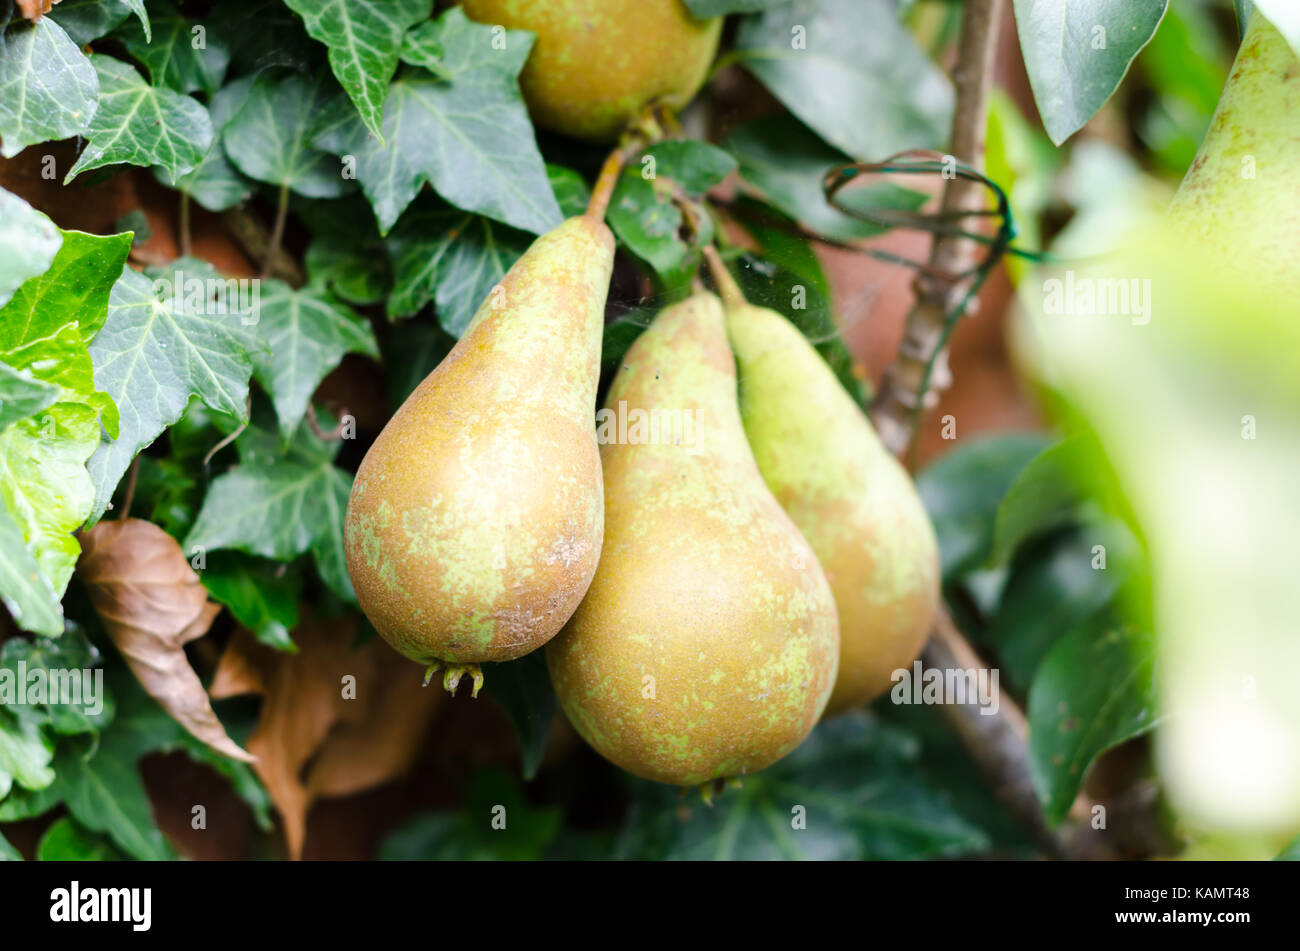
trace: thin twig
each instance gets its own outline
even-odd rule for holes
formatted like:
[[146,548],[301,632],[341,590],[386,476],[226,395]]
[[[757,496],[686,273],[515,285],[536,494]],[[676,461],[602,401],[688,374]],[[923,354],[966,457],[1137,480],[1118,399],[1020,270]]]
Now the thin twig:
[[141,456],[137,455],[133,460],[129,470],[122,508],[118,518],[125,519],[129,516],[130,509],[132,504],[137,482]]
[[237,206],[222,213],[222,221],[248,257],[253,261],[272,261],[271,276],[279,278],[296,287],[304,284],[305,278],[301,267],[295,259],[281,248],[273,258],[268,256],[269,233],[264,223],[244,206]]
[[189,193],[181,190],[179,199],[178,230],[180,256],[189,257],[192,253],[192,236],[190,198]]
[[[905,324],[904,337],[896,359],[886,372],[872,407],[872,419],[884,444],[897,455],[902,455],[914,439],[916,414],[924,391],[925,406],[932,406],[951,381],[946,351],[942,351],[947,314],[960,302],[963,286],[937,277],[935,273],[953,275],[967,272],[973,264],[976,243],[958,236],[940,235],[931,246],[930,267],[913,282],[918,299]],[[954,73],[956,103],[951,131],[950,154],[975,169],[982,169],[992,68],[1005,0],[968,0],[965,5],[958,63]],[[942,212],[953,215],[981,207],[986,198],[981,186],[959,176],[947,182],[942,201]]]
[[289,198],[289,190],[286,183],[280,187],[277,204],[276,215],[263,262],[261,278],[265,279],[269,277],[280,249],[286,224]]

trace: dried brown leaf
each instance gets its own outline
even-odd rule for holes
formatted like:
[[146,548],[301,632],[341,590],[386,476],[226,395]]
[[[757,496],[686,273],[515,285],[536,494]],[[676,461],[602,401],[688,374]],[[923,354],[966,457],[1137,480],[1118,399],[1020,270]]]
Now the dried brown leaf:
[[183,644],[206,633],[221,606],[209,601],[196,573],[191,569],[178,542],[159,527],[140,518],[101,522],[81,537],[82,551],[77,570],[106,629],[142,687],[175,719],[193,735],[223,754],[250,763],[253,758],[230,739],[212,708],[208,696],[184,652]]
[[50,10],[53,4],[60,0],[17,0],[17,6],[24,17],[30,21],[34,22],[40,19],[42,15]]
[[[378,786],[405,773],[411,766],[446,695],[422,688],[420,671],[377,639],[354,649],[358,618],[306,619],[292,635],[300,649],[295,655],[271,651],[242,629],[229,642],[211,686],[214,698],[255,692],[265,695],[258,722],[246,745],[258,758],[255,768],[283,819],[289,855],[301,857],[308,811],[317,798],[347,795]],[[345,697],[345,676],[351,686]]]

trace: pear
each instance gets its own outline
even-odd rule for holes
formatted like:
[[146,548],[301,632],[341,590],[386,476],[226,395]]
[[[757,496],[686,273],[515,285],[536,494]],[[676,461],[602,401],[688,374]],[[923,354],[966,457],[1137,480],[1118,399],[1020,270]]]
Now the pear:
[[723,18],[695,19],[680,0],[462,0],[466,14],[477,22],[533,31],[538,36],[519,81],[534,122],[554,131],[594,142],[613,142],[643,106],[656,101],[680,110],[702,85],[718,45]]
[[611,276],[614,242],[608,228],[594,217],[574,217],[537,239],[489,295],[456,345],[391,418],[363,459],[353,485],[344,523],[347,566],[361,607],[381,636],[400,653],[434,670],[445,668],[444,685],[453,692],[464,673],[473,675],[475,695],[482,682],[478,662],[513,660],[550,640],[573,613],[593,576],[602,545],[603,501],[600,465],[593,422],[605,301]]
[[1300,284],[1300,191],[1295,172],[1300,163],[1300,61],[1286,39],[1257,9],[1247,22],[1245,34],[1207,135],[1170,208],[1169,215],[1175,227],[1191,241],[1220,258],[1226,268],[1240,276],[1248,270],[1252,280],[1263,279],[1272,291],[1293,295]]
[[597,427],[605,482],[605,549],[593,583],[570,623],[547,647],[546,657],[557,696],[574,727],[599,753],[630,773],[667,784],[698,785],[759,770],[792,751],[816,724],[834,683],[839,646],[835,608],[830,590],[812,551],[762,481],[744,435],[737,406],[735,365],[727,343],[721,302],[701,292],[661,312],[629,350],[614,379]]
[[831,716],[867,702],[887,690],[893,670],[910,667],[925,642],[939,597],[939,561],[935,532],[909,475],[881,443],[870,423],[805,336],[777,311],[748,304],[726,272],[719,267],[729,336],[739,371],[739,399],[745,431],[765,482],[815,551],[831,585],[839,613],[841,648],[838,677],[825,714]]

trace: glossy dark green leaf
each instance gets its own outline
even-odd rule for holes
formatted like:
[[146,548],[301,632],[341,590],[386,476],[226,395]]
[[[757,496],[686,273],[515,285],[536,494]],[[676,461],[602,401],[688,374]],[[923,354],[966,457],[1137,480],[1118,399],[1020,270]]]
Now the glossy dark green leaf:
[[918,489],[934,524],[939,542],[944,577],[947,581],[984,563],[993,543],[994,526],[998,507],[1016,478],[1029,462],[1051,442],[1047,436],[1036,434],[1013,434],[975,439],[961,443],[923,470],[917,478]]
[[100,54],[90,57],[99,81],[99,105],[85,130],[86,146],[65,179],[68,184],[84,171],[115,164],[161,166],[172,176],[183,175],[198,166],[212,142],[213,132],[207,110],[194,99],[165,88],[150,86],[133,67],[122,61]]
[[1152,634],[1127,626],[1085,623],[1066,634],[1043,660],[1030,691],[1027,709],[1030,732],[1030,774],[1049,822],[1056,824],[1067,814],[1094,759],[1107,750],[1151,730],[1159,720],[1155,699],[1155,646]]
[[[108,34],[132,14],[132,5],[123,0],[62,0],[45,15],[58,23],[77,46],[84,46]],[[143,0],[136,0],[142,27],[148,31],[148,18],[143,6]]]
[[1168,6],[1168,0],[1078,0],[1067,5],[1051,0],[1015,0],[1014,6],[1021,47],[1038,108],[1050,137],[1058,146],[1088,122],[1114,92],[1126,74],[1134,58],[1152,38]]
[[247,199],[252,194],[252,185],[231,163],[221,142],[223,130],[246,100],[257,77],[250,75],[236,79],[225,85],[210,98],[209,113],[214,132],[213,141],[197,166],[186,174],[173,178],[166,169],[159,167],[154,168],[155,177],[168,186],[189,194],[193,200],[209,211],[223,211]]
[[801,120],[827,142],[858,159],[879,160],[906,149],[941,147],[947,137],[952,98],[950,82],[898,20],[894,0],[793,0],[740,23],[734,56]]
[[[771,205],[817,234],[844,241],[879,235],[885,230],[881,227],[846,214],[831,206],[825,198],[823,179],[828,171],[849,161],[845,154],[827,145],[790,115],[755,119],[735,129],[723,144],[738,159],[741,181]],[[927,198],[924,194],[895,184],[879,183],[840,193],[841,199],[851,194],[858,207],[893,210],[917,210]]]
[[433,371],[457,341],[431,319],[417,318],[397,325],[387,336],[383,344],[384,364],[387,380],[388,403],[391,410],[395,412],[420,382]]
[[[656,177],[665,176],[681,186],[690,195],[700,195],[721,182],[737,167],[736,159],[723,150],[708,143],[687,139],[676,139],[657,143],[649,148],[634,166],[645,172],[652,167]],[[646,162],[647,157],[654,160],[652,165]]]
[[581,175],[573,169],[548,163],[546,167],[548,179],[563,216],[567,218],[583,214],[590,198],[590,190]]
[[489,693],[503,707],[515,728],[520,744],[524,780],[534,779],[546,749],[558,706],[542,651],[535,651],[517,660],[507,663],[490,665],[485,671],[485,681],[490,682]]
[[68,816],[57,820],[46,830],[38,844],[36,858],[41,861],[120,861],[129,858],[115,847],[109,839],[88,830]]
[[228,607],[236,621],[251,631],[259,641],[274,649],[291,652],[298,651],[291,638],[291,631],[297,626],[302,588],[302,574],[292,565],[286,565],[234,552],[221,551],[208,554],[204,568],[199,572],[202,582],[212,598]]

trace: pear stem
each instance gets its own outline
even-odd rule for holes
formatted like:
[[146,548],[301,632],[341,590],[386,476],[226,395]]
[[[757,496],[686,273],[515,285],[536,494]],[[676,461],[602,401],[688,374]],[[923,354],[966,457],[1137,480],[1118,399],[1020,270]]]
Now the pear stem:
[[600,221],[604,219],[621,171],[627,157],[626,149],[622,145],[610,152],[603,164],[592,191],[586,211],[584,216]]
[[715,247],[708,245],[702,249],[715,284],[726,306],[730,308],[745,306],[747,301],[735,280],[724,264]]

